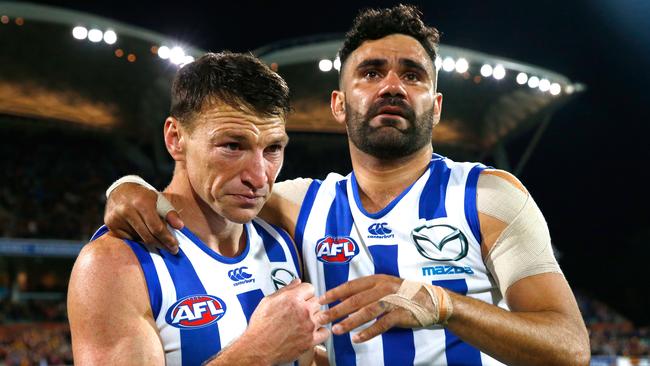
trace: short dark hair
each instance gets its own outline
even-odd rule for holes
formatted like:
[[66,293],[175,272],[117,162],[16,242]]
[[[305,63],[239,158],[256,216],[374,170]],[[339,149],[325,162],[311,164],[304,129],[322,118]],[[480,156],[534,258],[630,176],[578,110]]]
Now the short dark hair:
[[440,35],[437,29],[433,27],[429,27],[424,24],[421,18],[422,13],[413,5],[405,5],[401,4],[391,8],[379,9],[366,9],[361,11],[354,20],[352,27],[346,34],[343,45],[338,54],[342,66],[345,63],[351,53],[355,50],[364,42],[368,40],[376,40],[394,34],[401,34],[413,37],[421,44],[431,59],[432,63],[435,62]]
[[177,73],[172,84],[172,89],[170,115],[176,118],[185,126],[191,126],[191,121],[195,114],[199,112],[210,99],[214,98],[234,108],[239,109],[245,108],[257,115],[265,117],[278,116],[284,117],[290,110],[289,89],[284,79],[253,55],[225,51],[218,53],[207,53],[195,61],[182,67]]

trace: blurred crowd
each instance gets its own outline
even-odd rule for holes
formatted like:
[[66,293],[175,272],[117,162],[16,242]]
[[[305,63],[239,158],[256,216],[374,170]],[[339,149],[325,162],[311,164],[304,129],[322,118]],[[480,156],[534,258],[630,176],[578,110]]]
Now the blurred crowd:
[[0,147],[0,169],[3,173],[3,182],[0,186],[0,236],[19,238],[36,238],[86,240],[103,221],[104,192],[110,183],[120,176],[140,170],[116,153],[111,141],[105,140],[100,137],[82,139],[64,134],[48,133],[32,133],[21,131],[14,131],[20,135],[4,139]]
[[634,357],[650,357],[650,327],[636,327],[632,322],[621,315],[607,305],[601,302],[584,295],[578,294],[577,298],[579,306],[590,335],[590,339],[592,355],[614,355]]
[[19,324],[8,326],[0,326],[0,365],[12,366],[51,365],[72,365],[73,363],[69,327],[64,323],[45,323],[33,324]]

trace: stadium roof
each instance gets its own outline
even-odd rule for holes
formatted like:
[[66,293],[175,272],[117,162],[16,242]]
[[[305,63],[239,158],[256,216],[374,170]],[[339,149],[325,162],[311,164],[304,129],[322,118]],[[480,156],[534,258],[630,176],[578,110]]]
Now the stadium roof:
[[[0,43],[5,48],[0,54],[0,115],[26,117],[31,119],[73,123],[92,128],[124,131],[150,136],[152,126],[158,128],[168,112],[170,82],[179,66],[204,52],[203,51],[156,33],[108,19],[80,12],[42,5],[0,2]],[[584,87],[555,72],[538,67],[466,49],[442,45],[436,63],[440,70],[438,88],[444,95],[442,121],[434,131],[434,145],[439,149],[480,158],[490,154],[498,155],[503,142],[535,127],[539,132],[531,145],[531,151],[554,111]],[[321,35],[279,42],[253,51],[269,64],[277,64],[278,71],[287,81],[291,89],[295,113],[290,115],[287,128],[294,132],[339,134],[345,132],[342,126],[334,122],[329,111],[330,92],[338,86],[335,57],[342,41],[341,35]]]
[[[25,3],[0,2],[0,43],[4,49],[0,53],[0,114],[59,122],[70,122],[91,128],[110,129],[127,125],[130,130],[152,117],[152,111],[159,111],[163,119],[169,105],[169,85],[178,66],[157,56],[159,48],[164,45],[169,47],[182,46],[183,55],[201,55],[202,51],[156,33],[90,14],[48,6]],[[178,64],[189,60],[182,58]]]
[[[585,89],[582,84],[573,82],[566,77],[555,72],[531,65],[466,49],[441,44],[436,65],[439,69],[438,89],[444,94],[442,121],[434,130],[434,145],[483,154],[492,152],[500,143],[548,120],[549,116],[576,93]],[[331,90],[338,88],[338,78],[336,54],[342,43],[341,36],[319,36],[285,41],[256,50],[256,54],[268,63],[275,63],[292,90],[293,104],[296,111],[289,121],[288,129],[295,131],[323,131],[345,133],[344,127],[334,122],[330,115],[329,106]]]

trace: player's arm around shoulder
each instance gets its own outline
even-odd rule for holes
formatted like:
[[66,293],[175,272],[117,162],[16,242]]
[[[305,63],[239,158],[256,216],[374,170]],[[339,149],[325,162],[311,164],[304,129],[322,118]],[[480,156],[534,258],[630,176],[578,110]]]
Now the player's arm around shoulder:
[[71,330],[74,361],[78,365],[164,365],[165,361],[162,345],[155,326],[150,307],[146,282],[137,258],[128,245],[121,240],[107,234],[90,243],[83,248],[73,267],[68,290],[68,313]]
[[296,225],[302,204],[313,181],[311,178],[297,178],[295,179],[278,182],[274,184],[272,193],[259,215],[263,219],[268,222],[281,227],[287,231],[294,238]]

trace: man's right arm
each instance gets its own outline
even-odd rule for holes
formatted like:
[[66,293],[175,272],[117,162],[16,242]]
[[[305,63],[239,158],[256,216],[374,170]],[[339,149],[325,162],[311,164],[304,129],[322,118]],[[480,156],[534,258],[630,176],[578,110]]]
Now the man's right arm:
[[71,329],[74,360],[77,365],[164,365],[165,361],[163,348],[154,323],[148,298],[146,283],[137,259],[131,250],[124,242],[109,235],[105,235],[84,247],[76,261],[71,276],[68,291],[68,315]]
[[[118,237],[128,239],[141,239],[142,242],[166,249],[175,254],[178,249],[178,242],[168,229],[165,220],[161,219],[156,208],[158,196],[155,191],[135,183],[124,183],[115,187],[107,198],[104,221],[108,228]],[[275,183],[271,196],[262,209],[259,216],[270,223],[281,227],[293,237],[297,220],[302,202],[313,179],[303,178]],[[178,229],[182,228],[183,224],[176,211],[171,211],[166,214],[165,219],[171,226]]]

